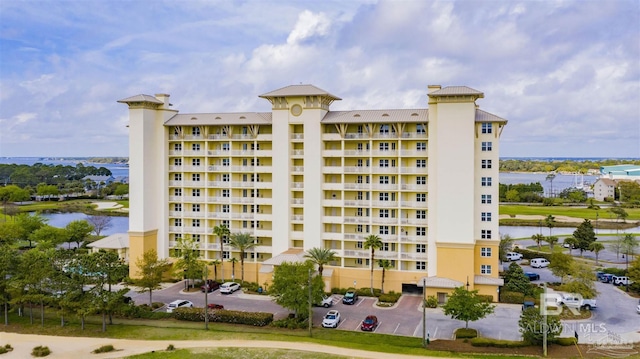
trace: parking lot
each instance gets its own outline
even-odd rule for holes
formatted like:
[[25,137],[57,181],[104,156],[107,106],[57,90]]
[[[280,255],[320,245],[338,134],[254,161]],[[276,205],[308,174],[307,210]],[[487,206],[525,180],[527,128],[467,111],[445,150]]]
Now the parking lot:
[[[375,315],[380,322],[373,332],[388,334],[418,337],[423,336],[422,297],[418,295],[403,295],[395,306],[386,308],[376,306],[376,299],[369,297],[360,297],[354,305],[343,305],[340,295],[332,295],[334,305],[330,308],[313,307],[313,325],[319,327],[325,314],[331,309],[340,311],[341,319],[337,329],[342,330],[359,331],[361,323],[367,315]],[[576,331],[579,335],[580,342],[593,343],[605,336],[613,334],[619,336],[639,339],[640,317],[634,312],[639,300],[629,296],[614,285],[597,282],[596,287],[599,292],[597,299],[598,308],[593,311],[591,318],[587,320],[563,322],[563,336],[573,336]],[[496,304],[494,313],[476,322],[470,322],[469,326],[479,331],[482,336],[499,339],[520,340],[518,322],[521,311],[521,304]],[[273,312],[275,320],[286,318],[290,311],[275,304],[268,296],[244,294],[240,291],[230,294],[221,294],[217,290],[208,294],[208,303],[222,304],[226,310]],[[443,314],[442,308],[427,308],[426,313],[426,329],[430,339],[452,339],[455,330],[465,326],[464,322],[451,319]],[[165,289],[153,292],[153,301],[167,303],[177,299],[185,299],[193,302],[195,307],[204,307],[205,300],[203,292],[184,293],[184,282],[179,282]],[[560,281],[548,269],[523,266],[523,270],[538,273],[541,278],[536,283]],[[148,303],[148,293],[139,293],[132,291],[128,294],[138,304]]]

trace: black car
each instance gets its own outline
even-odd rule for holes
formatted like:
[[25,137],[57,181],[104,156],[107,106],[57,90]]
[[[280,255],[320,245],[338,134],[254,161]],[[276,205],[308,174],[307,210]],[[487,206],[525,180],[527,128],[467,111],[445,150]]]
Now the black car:
[[524,275],[531,281],[539,280],[540,278],[539,274],[532,272],[524,272]]
[[343,304],[346,304],[351,305],[356,303],[358,299],[358,296],[356,292],[352,290],[350,290],[345,293],[345,294],[342,301],[343,301]]
[[535,307],[535,303],[532,301],[524,301],[522,307],[522,311],[523,311],[529,308],[534,307]]

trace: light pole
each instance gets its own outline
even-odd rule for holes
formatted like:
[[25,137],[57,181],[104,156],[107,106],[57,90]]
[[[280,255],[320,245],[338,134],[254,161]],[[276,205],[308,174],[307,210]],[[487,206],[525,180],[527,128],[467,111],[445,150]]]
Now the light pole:
[[596,236],[598,233],[598,221],[599,215],[597,209],[596,211],[596,219],[595,224]]
[[309,269],[308,274],[308,288],[309,286],[308,293],[308,309],[309,321],[308,319],[309,324],[308,328],[309,332],[309,337],[312,337],[312,322],[313,318],[312,305],[312,292],[311,283],[312,285],[311,276],[311,269]]
[[208,277],[208,268],[206,264],[204,266],[204,282],[205,302],[204,306],[205,322],[205,330],[208,330],[209,323],[209,319],[208,312],[209,314],[208,305],[208,294],[209,290]]
[[426,339],[426,289],[426,278],[423,278],[423,334],[423,346],[425,349],[427,344]]

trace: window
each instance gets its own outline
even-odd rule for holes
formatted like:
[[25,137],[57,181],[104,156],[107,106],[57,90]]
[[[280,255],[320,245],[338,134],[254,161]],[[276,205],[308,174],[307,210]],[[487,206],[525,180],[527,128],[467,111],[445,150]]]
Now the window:
[[420,176],[416,177],[416,184],[419,185],[426,185],[426,176]]
[[389,160],[387,159],[380,159],[379,162],[380,167],[389,167]]
[[199,197],[200,195],[200,189],[192,189],[192,196],[195,197]]
[[388,124],[382,124],[380,127],[379,133],[382,134],[388,134],[390,129],[390,128]]
[[192,227],[200,227],[200,219],[193,219],[192,222]]
[[389,176],[380,176],[379,181],[380,184],[389,184]]
[[426,253],[426,244],[417,244],[416,247],[416,253]]
[[420,142],[416,143],[416,150],[419,151],[426,151],[426,142]]
[[382,193],[379,193],[379,200],[382,201],[389,201],[389,193],[384,192],[380,192]]
[[192,181],[196,182],[200,181],[200,174],[192,174]]
[[228,198],[229,197],[231,196],[228,194],[230,194],[228,189],[223,189],[222,192],[222,197]]
[[230,253],[231,252],[225,251],[222,253],[222,257],[225,259],[230,259]]
[[182,144],[178,143],[174,144],[174,150],[177,151],[181,151],[182,149]]
[[426,262],[422,261],[418,261],[417,263],[416,261],[416,270],[426,270]]
[[492,248],[486,247],[481,247],[481,257],[491,257],[492,252]]
[[177,188],[175,189],[174,190],[174,195],[177,196],[182,196],[182,190],[181,188]]
[[481,133],[484,134],[491,134],[492,132],[492,123],[482,123],[481,128]]
[[182,181],[182,175],[181,173],[177,173],[175,174],[174,175],[174,180],[177,181]]
[[176,227],[181,227],[182,225],[182,219],[174,219],[174,223]]
[[492,237],[492,231],[490,230],[481,230],[481,238],[484,239],[491,239]]
[[426,134],[426,130],[423,124],[417,124],[416,127],[416,132],[419,134]]
[[230,211],[230,206],[228,205],[222,205],[222,213],[229,213]]
[[251,150],[260,150],[260,146],[259,142],[258,144],[251,143]]
[[491,222],[491,212],[482,212],[481,215],[481,221],[486,222]]
[[416,227],[416,235],[419,236],[426,236],[426,227]]
[[357,159],[357,167],[363,167],[364,163],[364,160],[362,159]]
[[488,194],[485,194],[481,195],[481,203],[484,204],[491,204],[492,202],[492,195]]
[[490,159],[484,159],[481,161],[481,165],[483,169],[491,169],[492,167],[492,160]]
[[174,161],[174,165],[177,166],[182,166],[182,159],[180,158],[175,158]]
[[197,242],[200,242],[201,237],[200,234],[195,234],[191,237]]
[[492,186],[492,178],[490,177],[482,177],[481,180],[481,186],[486,187]]
[[[223,220],[222,222],[221,220],[221,225],[227,228],[230,228],[230,224],[229,220]],[[225,235],[225,240],[227,239]],[[225,243],[227,243],[226,241]]]
[[416,167],[419,168],[426,168],[426,159],[420,159],[416,160]]
[[426,202],[426,194],[424,193],[419,193],[417,194],[416,195],[416,201],[419,202]]
[[200,204],[192,204],[192,212],[200,212],[201,206],[200,208]]
[[390,234],[389,233],[389,226],[380,226],[379,230],[379,234],[384,235]]
[[357,208],[356,211],[356,216],[363,216],[363,208]]
[[230,149],[230,144],[228,143],[222,143],[222,146],[221,147],[223,151],[229,151]]
[[359,249],[363,249],[363,243],[362,241],[358,241],[357,243],[356,241],[356,248]]
[[174,204],[174,211],[180,212],[181,210],[182,212],[182,204],[176,203],[178,204]]
[[417,210],[416,213],[416,218],[419,219],[426,219],[426,210]]
[[197,144],[192,144],[192,150],[195,151],[200,151],[200,144],[195,143]]
[[385,142],[383,142],[379,144],[379,150],[382,151],[388,151],[389,149],[389,143]]
[[222,161],[222,166],[229,166],[230,164],[230,160],[227,158],[223,158]]
[[380,218],[389,218],[389,210],[387,209],[381,209],[379,215]]
[[253,159],[252,157],[251,162],[251,166],[260,166],[260,160],[259,158],[257,159]]
[[196,158],[192,159],[192,166],[200,166],[200,159]]
[[222,174],[222,182],[229,182],[230,180],[230,175],[228,174]]
[[488,141],[489,142],[482,142],[481,150],[484,151],[492,151],[492,142]]
[[200,136],[200,128],[198,127],[192,127],[192,135],[195,136]]
[[481,265],[481,274],[491,274],[492,271],[491,266],[492,265],[483,265],[485,264]]

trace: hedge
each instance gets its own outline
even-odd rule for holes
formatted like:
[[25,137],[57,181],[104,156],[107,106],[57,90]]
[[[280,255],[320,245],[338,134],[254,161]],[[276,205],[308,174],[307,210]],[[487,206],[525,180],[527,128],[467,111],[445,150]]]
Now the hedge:
[[493,301],[493,295],[483,295],[479,294],[475,296],[483,301],[481,302],[492,303]]
[[529,260],[535,258],[544,258],[548,260],[550,260],[551,253],[540,252],[531,250],[524,248],[517,248],[513,251],[523,255],[523,259]]
[[575,344],[576,342],[576,338],[574,337],[558,337],[560,338],[556,338],[552,341],[556,344],[563,346],[570,346]]
[[481,337],[477,337],[470,340],[471,346],[482,347],[487,347],[508,348],[512,348],[525,347],[531,345],[527,342],[523,341],[517,341],[503,340]]
[[[227,310],[208,310],[209,322],[217,322],[258,326],[265,326],[269,324],[273,321],[273,313],[255,312],[247,312]],[[175,319],[180,320],[187,321],[204,322],[204,312],[203,308],[177,308],[173,313]]]
[[379,302],[392,303],[396,303],[399,299],[401,297],[401,293],[396,293],[392,290],[391,292],[383,294],[381,294],[378,298]]
[[524,294],[519,292],[513,292],[504,291],[500,292],[500,301],[501,303],[505,303],[522,304],[524,301]]
[[477,330],[469,328],[460,328],[455,331],[456,340],[457,339],[476,338],[477,336]]

